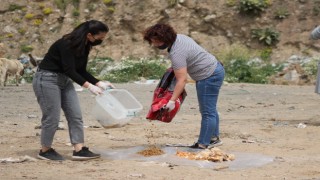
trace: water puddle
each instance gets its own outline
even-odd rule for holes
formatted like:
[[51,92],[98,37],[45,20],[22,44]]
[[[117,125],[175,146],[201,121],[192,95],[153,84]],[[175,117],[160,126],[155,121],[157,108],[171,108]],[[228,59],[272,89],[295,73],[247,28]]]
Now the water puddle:
[[147,157],[138,154],[136,153],[143,150],[147,148],[144,146],[135,146],[137,147],[132,147],[120,149],[110,149],[106,150],[96,149],[95,148],[96,152],[100,153],[103,158],[111,160],[136,160],[149,162],[153,161],[154,162],[164,162],[172,164],[179,165],[194,166],[202,168],[214,168],[220,166],[227,166],[231,170],[238,170],[247,168],[256,167],[262,166],[269,163],[273,161],[273,157],[267,156],[262,154],[239,152],[229,152],[235,155],[235,160],[227,162],[215,162],[196,160],[191,160],[179,157],[175,155],[177,150],[184,151],[193,151],[195,150],[185,147],[164,147],[160,148],[166,153],[162,155]]

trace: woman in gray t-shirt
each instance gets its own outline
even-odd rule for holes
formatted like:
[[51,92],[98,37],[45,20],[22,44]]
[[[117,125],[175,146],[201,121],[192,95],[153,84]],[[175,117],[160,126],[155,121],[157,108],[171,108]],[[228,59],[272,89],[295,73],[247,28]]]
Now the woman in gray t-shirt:
[[196,81],[197,94],[201,116],[201,125],[200,134],[197,142],[190,147],[203,149],[220,145],[223,143],[219,138],[219,117],[216,106],[220,89],[223,83],[225,71],[222,65],[215,57],[200,46],[191,38],[185,35],[177,34],[171,26],[166,24],[156,24],[146,29],[144,33],[144,40],[148,41],[153,46],[163,50],[167,49],[177,81],[172,97],[165,107],[170,110],[174,109],[177,100],[179,96],[183,91],[187,81],[188,73],[192,79]]

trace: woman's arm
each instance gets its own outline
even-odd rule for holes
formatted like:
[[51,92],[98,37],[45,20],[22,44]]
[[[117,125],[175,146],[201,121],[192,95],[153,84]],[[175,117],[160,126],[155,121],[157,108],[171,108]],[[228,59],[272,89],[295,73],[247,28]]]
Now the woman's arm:
[[188,68],[184,67],[177,70],[174,70],[175,76],[177,80],[177,82],[173,92],[173,94],[170,100],[174,101],[177,100],[180,95],[183,91],[185,87],[185,85],[187,82],[187,69]]

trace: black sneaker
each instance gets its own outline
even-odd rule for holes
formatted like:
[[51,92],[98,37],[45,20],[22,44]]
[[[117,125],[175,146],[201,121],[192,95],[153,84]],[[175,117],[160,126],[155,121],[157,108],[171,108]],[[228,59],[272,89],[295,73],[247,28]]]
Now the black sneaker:
[[205,149],[208,147],[206,146],[198,143],[194,143],[194,144],[190,146],[190,148],[195,149]]
[[207,147],[211,148],[219,146],[221,146],[223,143],[220,139],[219,137],[213,137],[210,142],[209,146]]
[[79,151],[78,152],[74,151],[73,150],[73,154],[72,159],[75,160],[86,160],[98,158],[102,155],[98,154],[97,154],[90,151],[88,147],[81,147],[83,148]]
[[41,149],[38,155],[38,159],[39,158],[43,160],[55,160],[59,161],[66,160],[63,157],[52,148],[51,148],[45,152],[41,152],[43,151]]

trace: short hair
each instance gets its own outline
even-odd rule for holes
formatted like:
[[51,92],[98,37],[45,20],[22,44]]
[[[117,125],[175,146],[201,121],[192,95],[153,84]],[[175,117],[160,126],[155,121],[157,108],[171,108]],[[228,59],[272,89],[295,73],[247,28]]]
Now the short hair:
[[146,42],[147,40],[150,45],[151,43],[151,39],[154,39],[166,43],[164,44],[172,45],[176,39],[176,37],[177,35],[175,31],[170,25],[166,24],[156,24],[146,29],[143,33],[143,37]]

